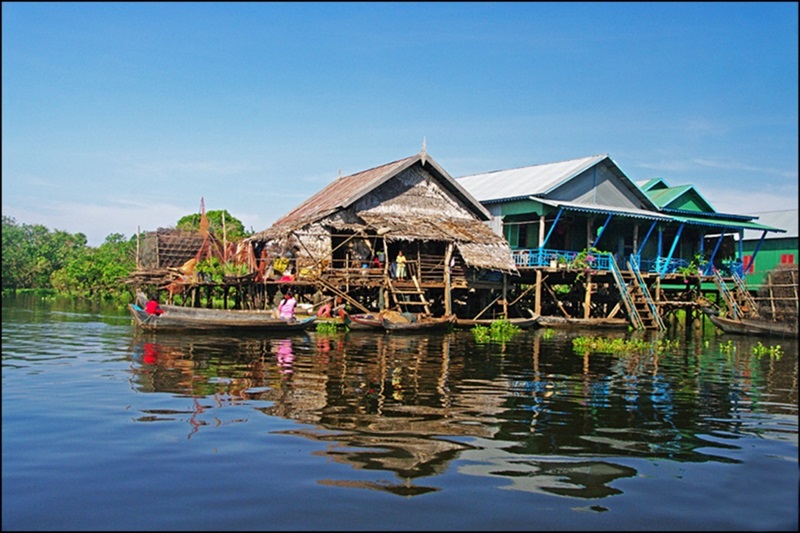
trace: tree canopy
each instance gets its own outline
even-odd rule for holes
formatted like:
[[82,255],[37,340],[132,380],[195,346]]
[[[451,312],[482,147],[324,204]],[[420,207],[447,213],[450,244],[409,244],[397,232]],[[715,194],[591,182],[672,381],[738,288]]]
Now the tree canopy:
[[[226,210],[211,210],[206,212],[206,216],[209,223],[209,230],[219,237],[223,237],[223,215],[224,217],[224,234],[226,239],[230,242],[236,241],[248,236],[243,224],[240,220],[234,217]],[[176,228],[191,231],[198,231],[200,224],[201,216],[198,212],[181,218],[177,223]]]

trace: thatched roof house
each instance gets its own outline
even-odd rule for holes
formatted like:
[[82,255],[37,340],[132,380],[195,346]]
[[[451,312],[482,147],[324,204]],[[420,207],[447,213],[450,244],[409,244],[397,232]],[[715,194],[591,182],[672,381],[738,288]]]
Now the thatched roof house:
[[509,273],[517,273],[508,243],[485,223],[491,218],[485,208],[438,164],[424,152],[348,176],[339,178],[281,218],[271,227],[247,238],[255,246],[281,242],[283,249],[296,247],[299,269],[303,263],[342,260],[341,251],[350,241],[366,243],[369,255],[382,251],[377,241],[382,240],[387,253],[393,258],[398,249],[403,249],[406,256],[415,248],[439,256],[439,262],[448,248],[469,268]]

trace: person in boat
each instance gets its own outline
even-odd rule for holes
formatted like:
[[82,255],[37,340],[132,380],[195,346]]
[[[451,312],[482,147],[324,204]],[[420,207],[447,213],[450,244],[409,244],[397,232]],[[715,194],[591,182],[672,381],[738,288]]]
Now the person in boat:
[[155,296],[151,296],[147,302],[145,306],[145,312],[148,314],[155,315],[157,316],[162,314],[163,310],[160,306],[159,302]]
[[292,293],[291,290],[287,289],[281,302],[278,306],[279,315],[281,319],[288,320],[295,320],[295,309],[297,302]]

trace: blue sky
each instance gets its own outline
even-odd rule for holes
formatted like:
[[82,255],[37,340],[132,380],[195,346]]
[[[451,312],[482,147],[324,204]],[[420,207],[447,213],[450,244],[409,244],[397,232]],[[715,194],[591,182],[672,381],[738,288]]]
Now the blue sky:
[[207,210],[226,209],[249,229],[260,231],[335,179],[412,155],[423,147],[453,177],[607,153],[633,181],[659,177],[671,185],[693,184],[718,211],[747,214],[798,207],[798,3],[763,3],[2,3],[2,213],[24,223],[84,234],[95,247],[113,232],[126,235],[172,226],[184,215],[199,212],[201,197]]

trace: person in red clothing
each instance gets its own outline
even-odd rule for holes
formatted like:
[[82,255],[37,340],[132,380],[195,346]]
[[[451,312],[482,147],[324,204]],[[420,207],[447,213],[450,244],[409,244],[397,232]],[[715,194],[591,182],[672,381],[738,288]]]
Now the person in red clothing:
[[161,308],[159,303],[155,296],[151,296],[151,297],[146,304],[145,308],[145,312],[149,314],[157,315],[161,315],[163,313],[163,309]]

